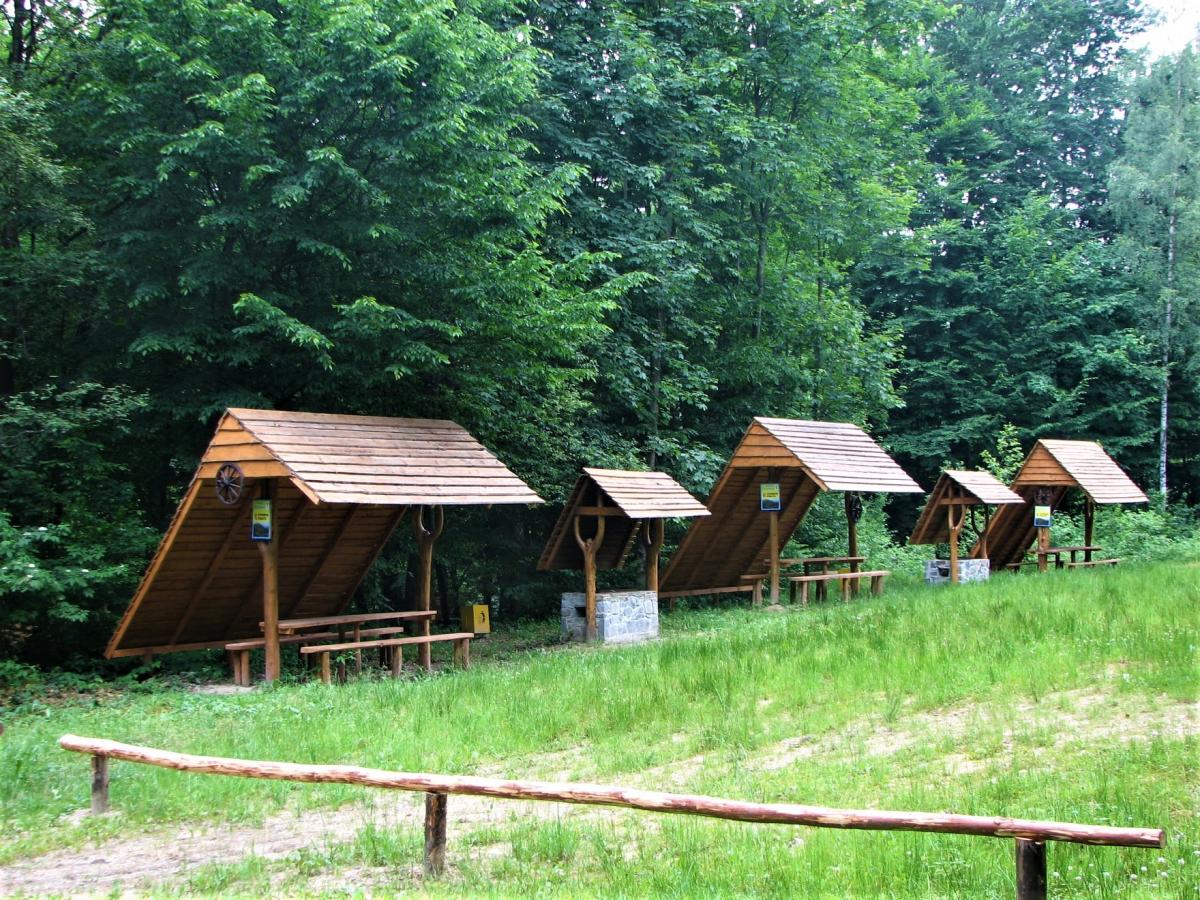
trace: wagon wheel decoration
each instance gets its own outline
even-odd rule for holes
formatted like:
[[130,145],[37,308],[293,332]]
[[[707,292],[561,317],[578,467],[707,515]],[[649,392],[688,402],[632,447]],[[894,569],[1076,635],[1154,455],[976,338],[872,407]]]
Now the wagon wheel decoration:
[[244,476],[240,467],[232,463],[226,463],[219,468],[215,477],[215,488],[218,499],[223,503],[231,506],[237,504],[241,498],[244,486]]

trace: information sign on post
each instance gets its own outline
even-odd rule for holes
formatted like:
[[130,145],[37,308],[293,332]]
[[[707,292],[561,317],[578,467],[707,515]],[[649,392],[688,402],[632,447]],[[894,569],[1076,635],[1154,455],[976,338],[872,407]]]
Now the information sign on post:
[[765,511],[779,511],[781,508],[781,502],[780,485],[777,483],[762,483],[760,486],[760,510]]
[[255,541],[270,541],[272,536],[272,507],[270,499],[254,499],[252,505],[251,539]]
[[1034,512],[1034,526],[1040,528],[1046,528],[1051,527],[1052,509],[1050,505],[1035,505]]

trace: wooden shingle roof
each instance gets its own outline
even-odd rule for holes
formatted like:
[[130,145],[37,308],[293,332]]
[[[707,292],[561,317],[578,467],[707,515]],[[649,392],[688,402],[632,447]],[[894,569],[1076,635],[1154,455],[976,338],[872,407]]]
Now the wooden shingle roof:
[[760,511],[759,485],[767,482],[780,484],[779,545],[787,541],[821,491],[842,491],[922,493],[921,489],[861,428],[852,424],[755,417],[705,503],[713,516],[694,521],[667,567],[660,583],[660,592],[673,594],[745,587],[742,576],[759,568],[768,548],[768,515]]
[[909,540],[910,544],[934,544],[945,543],[950,540],[949,526],[946,520],[945,511],[946,502],[953,497],[960,500],[972,501],[976,504],[997,505],[1018,504],[1023,503],[1022,498],[989,473],[982,471],[949,470],[942,473],[923,510]]
[[578,569],[583,567],[583,557],[574,537],[573,520],[581,507],[611,507],[621,515],[606,515],[605,535],[596,559],[598,569],[620,568],[646,519],[709,516],[709,511],[672,478],[664,473],[605,469],[585,467],[553,529],[538,563],[538,570]]
[[[251,502],[265,479],[272,485],[273,517],[279,556],[279,607],[282,618],[330,615],[341,611],[411,505],[485,505],[541,502],[539,497],[461,427],[449,421],[332,415],[230,408],[222,418],[164,537],[105,652],[108,657],[216,646],[235,640],[260,637],[262,560],[256,544],[249,539]],[[240,501],[228,506],[216,497],[215,477],[219,468],[232,462],[240,469],[246,482]]]
[[209,463],[241,459],[246,453],[279,463],[307,496],[316,502],[392,505],[455,505],[523,503],[542,503],[541,499],[466,430],[453,421],[321,414],[267,410],[230,409],[220,424],[214,444],[204,458]]
[[[1088,496],[1097,504],[1148,503],[1147,497],[1097,442],[1088,441],[1041,439],[1035,446],[1035,455],[1039,447],[1044,449]],[[1037,474],[1028,462],[1014,482],[1014,486],[1036,483]]]

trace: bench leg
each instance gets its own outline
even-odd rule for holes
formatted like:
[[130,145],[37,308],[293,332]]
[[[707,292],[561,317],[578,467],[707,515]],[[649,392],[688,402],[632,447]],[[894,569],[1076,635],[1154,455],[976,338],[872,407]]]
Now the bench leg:
[[877,596],[882,593],[884,576],[873,576],[871,580],[871,590],[872,594]]
[[850,593],[851,579],[841,579],[840,586],[841,598],[842,602],[848,602]]
[[808,604],[809,582],[802,582],[799,586],[800,600],[802,607],[806,608]]
[[466,670],[470,665],[469,646],[469,639],[460,639],[455,642],[454,658],[456,666]]
[[242,686],[251,686],[250,663],[250,659],[251,655],[249,650],[239,651],[239,678],[238,683]]
[[396,678],[400,676],[402,670],[403,660],[403,650],[402,646],[392,646],[391,650],[390,669],[392,677]]
[[331,668],[330,653],[320,653],[321,661],[321,679],[324,684],[331,684]]
[[762,602],[762,584],[761,580],[756,580],[753,585],[752,592],[752,602],[753,606],[760,606]]
[[337,678],[339,684],[344,684],[348,681],[346,660],[339,660],[337,666]]
[[[361,676],[362,670],[362,650],[358,648],[355,652],[355,672],[356,676]],[[353,639],[356,643],[361,641],[361,625],[356,624],[353,630]]]
[[[418,644],[418,654],[421,667],[427,672],[432,672],[431,651],[431,645],[428,643]],[[426,618],[422,623],[423,627],[423,635],[427,637],[431,635],[431,622]]]

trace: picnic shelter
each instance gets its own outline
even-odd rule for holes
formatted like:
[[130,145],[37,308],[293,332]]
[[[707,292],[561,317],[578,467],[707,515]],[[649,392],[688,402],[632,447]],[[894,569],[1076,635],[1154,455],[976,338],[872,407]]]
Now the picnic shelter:
[[421,566],[418,582],[421,610],[429,611],[433,543],[442,531],[445,506],[541,503],[541,498],[464,429],[451,421],[230,408],[223,416],[158,548],[106,648],[105,657],[149,656],[176,651],[226,647],[232,641],[262,639],[268,680],[279,677],[279,620],[342,615],[364,576],[406,514],[410,514]]
[[862,509],[859,493],[923,493],[921,489],[864,430],[855,424],[755,417],[704,504],[713,515],[694,521],[663,573],[660,597],[668,597],[756,591],[755,572],[765,564],[769,575],[771,602],[779,602],[780,553],[821,491],[842,491],[847,518],[848,554],[854,573],[858,564],[857,522]]
[[621,568],[630,551],[639,540],[644,544],[646,556],[645,590],[658,592],[659,556],[663,540],[664,519],[680,517],[696,518],[710,515],[709,510],[666,473],[584,467],[548,539],[538,563],[538,570],[572,569],[585,571],[586,634],[588,641],[596,637],[596,571]]
[[[1116,562],[1112,560],[1093,560],[1092,554],[1101,549],[1093,544],[1096,505],[1147,503],[1148,498],[1098,443],[1092,441],[1041,439],[1036,442],[1010,486],[1023,502],[1000,508],[972,549],[971,556],[977,558],[989,553],[993,568],[1020,568],[1028,551],[1037,542],[1037,568],[1045,571],[1049,557],[1061,558],[1062,552],[1070,552],[1073,566]],[[1052,548],[1050,525],[1035,525],[1035,514],[1040,506],[1050,511],[1057,510],[1072,490],[1080,490],[1084,496],[1084,545],[1071,548]],[[1077,551],[1085,556],[1079,563],[1074,560]]]
[[[920,515],[909,540],[909,544],[947,544],[949,548],[949,575],[951,583],[959,582],[959,539],[970,512],[973,533],[982,537],[986,534],[991,514],[991,507],[1023,503],[1022,498],[1007,487],[988,471],[948,470],[941,475]],[[987,558],[987,549],[985,541],[981,546],[980,557]],[[976,512],[982,508],[983,523],[977,521]]]

